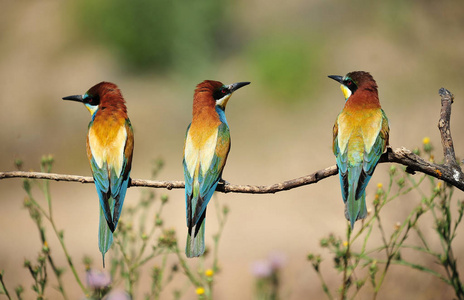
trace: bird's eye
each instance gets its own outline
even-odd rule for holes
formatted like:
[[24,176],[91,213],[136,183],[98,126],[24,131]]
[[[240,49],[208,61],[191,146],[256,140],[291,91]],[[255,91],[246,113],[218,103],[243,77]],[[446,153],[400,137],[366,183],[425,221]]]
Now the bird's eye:
[[217,89],[216,89],[213,94],[213,98],[216,100],[218,100],[227,96],[230,92],[226,87],[222,87]]
[[100,99],[98,95],[96,96],[92,96],[86,95],[84,99],[85,99],[85,102],[93,106],[99,105],[100,101]]
[[348,81],[347,84],[347,86],[351,86],[352,82],[353,81]]

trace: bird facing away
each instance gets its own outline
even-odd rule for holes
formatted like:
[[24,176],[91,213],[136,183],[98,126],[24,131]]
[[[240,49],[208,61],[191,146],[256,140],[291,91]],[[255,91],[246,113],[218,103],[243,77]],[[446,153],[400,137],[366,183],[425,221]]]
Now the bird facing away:
[[114,231],[117,227],[130,177],[134,140],[133,131],[122,94],[115,84],[108,82],[101,82],[91,88],[83,95],[75,95],[66,97],[62,99],[82,102],[91,114],[91,121],[88,126],[86,149],[100,203],[99,242],[99,249],[102,254],[104,267],[104,256],[112,244]]
[[349,73],[344,77],[335,75],[327,76],[341,83],[341,88],[345,98],[345,106],[338,116],[333,129],[333,151],[336,157],[343,200],[345,204],[345,216],[350,222],[352,229],[356,220],[366,218],[367,212],[365,198],[365,190],[379,160],[389,142],[389,126],[387,117],[381,108],[378,96],[378,87],[372,76],[368,72],[356,71]]
[[185,252],[187,257],[197,257],[203,254],[205,249],[204,239],[206,208],[221,178],[230,148],[230,133],[225,114],[225,109],[229,99],[234,91],[249,84],[251,82],[241,82],[225,85],[217,81],[206,80],[196,86],[194,93],[192,121],[187,130],[184,146],[183,164],[185,181],[186,213],[188,232]]

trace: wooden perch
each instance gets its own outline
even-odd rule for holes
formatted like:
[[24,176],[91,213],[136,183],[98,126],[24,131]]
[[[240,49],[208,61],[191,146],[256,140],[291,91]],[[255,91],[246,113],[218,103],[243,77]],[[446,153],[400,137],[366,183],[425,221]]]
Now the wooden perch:
[[[449,184],[454,186],[464,192],[464,175],[456,159],[450,128],[451,105],[455,97],[447,90],[442,88],[438,91],[441,98],[441,108],[440,117],[438,125],[440,131],[444,155],[444,164],[437,164],[426,161],[406,148],[401,148],[393,149],[389,146],[386,152],[380,157],[380,163],[397,163],[406,166],[406,171],[412,173],[421,172],[444,181]],[[235,185],[221,182],[217,187],[216,191],[227,193],[237,193],[266,194],[279,192],[292,189],[303,186],[316,183],[321,180],[337,174],[338,170],[336,164],[327,168],[317,171],[312,174],[267,186],[239,185]],[[48,173],[15,171],[9,172],[0,172],[0,179],[15,178],[45,179],[59,181],[66,181],[86,183],[93,183],[93,178],[83,176]],[[174,189],[184,188],[184,181],[160,181],[137,179],[131,179],[130,187],[142,187]]]

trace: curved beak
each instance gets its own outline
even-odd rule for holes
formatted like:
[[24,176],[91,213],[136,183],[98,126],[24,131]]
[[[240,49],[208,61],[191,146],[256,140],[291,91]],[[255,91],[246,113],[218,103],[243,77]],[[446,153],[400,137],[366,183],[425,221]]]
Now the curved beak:
[[227,86],[228,88],[231,92],[231,93],[251,83],[249,82],[237,82],[239,83],[234,83]]
[[338,75],[329,75],[328,77],[340,83],[344,82],[343,81],[343,77]]
[[61,99],[66,100],[68,100],[80,102],[83,102],[83,96],[81,95],[73,95],[71,96],[64,97]]

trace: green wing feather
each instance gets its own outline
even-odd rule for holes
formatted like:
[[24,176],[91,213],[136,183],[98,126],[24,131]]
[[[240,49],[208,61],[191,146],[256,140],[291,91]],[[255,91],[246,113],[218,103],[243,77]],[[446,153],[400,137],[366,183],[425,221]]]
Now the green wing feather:
[[389,135],[388,119],[382,109],[381,111],[381,125],[374,144],[368,153],[365,149],[363,153],[351,153],[352,160],[349,159],[348,154],[349,151],[356,151],[349,146],[345,147],[345,152],[341,153],[338,143],[338,118],[334,127],[333,136],[334,134],[333,149],[339,171],[339,176],[343,199],[346,205],[345,210],[345,215],[353,227],[355,221],[363,218],[367,215],[367,211],[365,201],[365,189],[385,148],[388,143]]
[[[230,149],[230,133],[227,124],[223,123],[218,127],[218,135],[213,157],[209,168],[204,172],[200,164],[193,176],[188,171],[184,156],[184,172],[186,184],[186,189],[187,224],[189,228],[189,232],[187,236],[186,251],[187,257],[194,257],[199,256],[203,253],[205,248],[204,243],[205,221],[206,209],[209,202],[216,189],[217,184],[221,178],[223,169]],[[191,233],[192,227],[195,227],[195,231]]]

